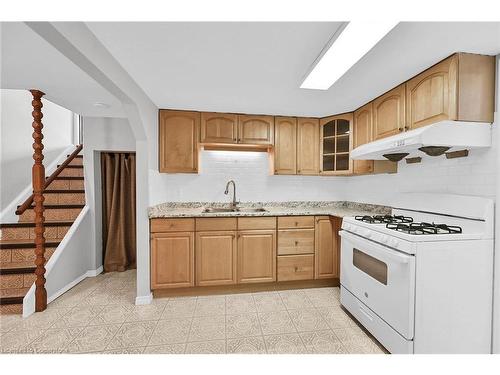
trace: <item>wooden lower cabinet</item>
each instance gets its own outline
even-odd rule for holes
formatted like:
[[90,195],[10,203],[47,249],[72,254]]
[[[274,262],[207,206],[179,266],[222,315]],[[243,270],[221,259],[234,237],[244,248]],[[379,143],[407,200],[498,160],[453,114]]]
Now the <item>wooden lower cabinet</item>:
[[286,255],[305,254],[314,253],[314,246],[315,238],[314,229],[287,229],[283,230],[278,230],[278,249],[277,251],[278,255]]
[[250,283],[271,282],[276,281],[276,230],[248,230],[238,232],[238,252],[237,256],[238,260],[238,283]]
[[339,277],[339,236],[341,219],[324,216],[298,216],[294,217],[244,217],[161,219],[151,219],[151,286],[152,290],[174,288],[228,286],[238,284],[243,284],[322,279],[334,279]]
[[196,268],[196,285],[199,286],[235,284],[237,280],[236,276],[237,266],[236,260],[237,256],[236,231],[211,231],[207,232],[196,232],[196,254],[195,258]]
[[177,288],[194,286],[194,232],[177,232],[175,233],[153,233],[151,239],[151,285],[152,289],[163,288]]
[[304,255],[296,255],[278,256],[277,265],[277,281],[285,281],[306,280],[310,280],[314,278],[314,254],[306,254]]
[[338,237],[337,233],[340,228],[336,219],[332,219],[327,216],[316,216],[315,237],[315,279],[334,278],[339,278],[339,249],[337,237]]

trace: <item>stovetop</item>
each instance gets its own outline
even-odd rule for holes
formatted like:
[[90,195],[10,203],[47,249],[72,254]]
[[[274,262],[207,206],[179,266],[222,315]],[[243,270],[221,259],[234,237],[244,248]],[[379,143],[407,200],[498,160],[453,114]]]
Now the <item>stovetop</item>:
[[373,216],[356,216],[355,220],[370,224],[384,224],[387,229],[413,235],[426,235],[449,234],[458,234],[462,233],[462,228],[459,226],[453,225],[422,222],[414,222],[413,217],[398,215],[377,215]]

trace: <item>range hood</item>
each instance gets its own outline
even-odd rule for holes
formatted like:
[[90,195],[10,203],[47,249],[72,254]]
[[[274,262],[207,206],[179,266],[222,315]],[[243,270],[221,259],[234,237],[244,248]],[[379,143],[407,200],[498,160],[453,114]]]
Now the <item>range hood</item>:
[[382,155],[393,154],[399,154],[411,157],[424,155],[418,148],[435,148],[439,147],[446,148],[447,151],[456,151],[466,149],[486,148],[491,146],[491,124],[484,123],[446,120],[429,125],[362,145],[351,151],[351,158],[355,160],[388,160]]

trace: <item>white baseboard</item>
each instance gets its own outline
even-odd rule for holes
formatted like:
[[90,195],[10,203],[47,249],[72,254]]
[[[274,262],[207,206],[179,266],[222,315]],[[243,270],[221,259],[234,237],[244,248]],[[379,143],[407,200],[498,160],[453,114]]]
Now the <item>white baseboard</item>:
[[[85,279],[91,277],[95,277],[104,271],[102,266],[94,270],[90,270],[81,275],[71,282],[67,284],[63,287],[51,295],[47,297],[47,303],[50,303]],[[27,317],[34,313],[34,298],[29,299],[25,299],[23,303],[23,318]],[[29,290],[33,289],[34,293],[34,286]]]
[[94,270],[91,270],[87,271],[86,276],[89,277],[95,277],[103,272],[103,266],[101,266]]
[[47,302],[49,303],[51,302],[63,294],[67,291],[75,286],[86,278],[93,277],[95,277],[104,271],[102,266],[94,270],[90,270],[85,273],[63,287],[53,294],[47,298]]
[[135,300],[135,304],[138,305],[147,305],[152,303],[153,297],[152,293],[148,294],[150,295],[142,296],[137,296]]

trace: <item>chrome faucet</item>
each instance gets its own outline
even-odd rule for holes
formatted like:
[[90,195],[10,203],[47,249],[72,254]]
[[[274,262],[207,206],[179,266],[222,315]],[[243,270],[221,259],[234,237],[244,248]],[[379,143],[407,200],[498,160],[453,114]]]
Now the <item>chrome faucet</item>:
[[236,186],[234,180],[231,180],[227,182],[226,187],[224,193],[226,195],[228,195],[229,191],[229,185],[232,184],[233,186],[233,198],[231,203],[230,204],[230,208],[232,209],[236,209],[239,202],[236,201]]

